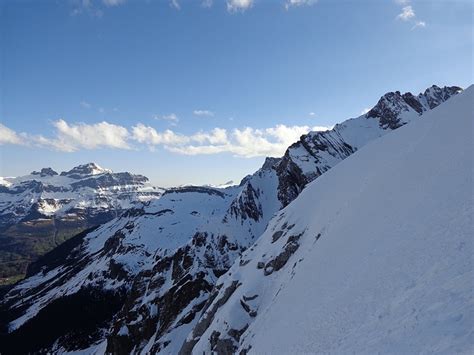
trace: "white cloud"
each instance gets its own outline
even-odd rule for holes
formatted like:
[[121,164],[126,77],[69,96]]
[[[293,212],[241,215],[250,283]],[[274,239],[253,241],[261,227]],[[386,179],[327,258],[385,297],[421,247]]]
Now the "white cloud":
[[201,5],[201,6],[205,8],[209,8],[212,7],[213,3],[213,0],[202,0]]
[[397,14],[397,19],[404,21],[407,21],[414,18],[415,17],[415,13],[412,7],[413,6],[406,6],[402,8],[402,12],[398,15]]
[[253,6],[253,4],[254,0],[227,0],[227,10],[230,12],[243,12]]
[[78,148],[69,142],[65,141],[64,139],[56,138],[47,138],[41,135],[37,135],[35,136],[30,136],[30,141],[36,146],[47,148],[64,152],[73,152],[78,150]]
[[109,7],[117,6],[122,4],[126,1],[124,0],[102,0],[103,4]]
[[182,9],[181,8],[180,4],[178,0],[171,0],[170,2],[170,6],[178,10]]
[[423,21],[416,21],[413,27],[412,26],[412,30],[418,28],[424,28],[426,27],[426,23]]
[[308,6],[313,5],[319,0],[287,0],[285,4],[285,8],[288,10],[290,7],[301,6],[305,5]]
[[315,116],[316,115],[315,112],[309,112],[309,116]]
[[211,144],[224,144],[228,142],[227,130],[220,128],[215,128],[209,133],[199,132],[195,134],[190,137],[190,140],[195,141],[199,143],[205,143],[207,142]]
[[[413,23],[413,25],[412,30],[418,28],[422,28],[426,27],[426,23],[425,21],[417,20],[417,17],[413,8],[413,7],[409,5],[410,6],[404,6],[401,13],[396,16],[397,20],[400,20],[405,22],[409,22]],[[396,0],[397,4],[405,5],[409,3],[409,0]]]
[[189,138],[183,135],[177,134],[170,130],[166,130],[163,132],[158,132],[153,128],[140,123],[133,127],[132,128],[132,138],[140,143],[143,143],[149,145],[171,145],[184,144],[189,142],[191,140]]
[[14,131],[0,123],[0,145],[7,144],[11,144],[20,145],[25,144],[24,140]]
[[207,110],[194,110],[193,113],[194,115],[199,116],[212,117],[214,116],[214,112]]
[[158,131],[153,127],[138,123],[130,129],[103,121],[95,124],[75,123],[71,124],[62,119],[52,122],[56,132],[51,138],[40,135],[18,134],[12,130],[0,124],[0,144],[20,144],[43,147],[66,152],[72,152],[82,149],[96,149],[104,147],[119,149],[128,149],[146,146],[151,150],[161,147],[171,152],[187,155],[214,154],[227,152],[239,157],[273,156],[277,157],[283,155],[288,146],[299,140],[300,136],[310,131],[318,131],[330,129],[330,127],[288,126],[280,124],[273,127],[258,129],[247,127],[241,129],[237,128],[229,131],[223,128],[215,128],[209,131],[201,131],[188,135],[181,134],[169,129]]
[[36,146],[48,148],[66,152],[72,152],[81,149],[94,149],[102,147],[106,147],[122,149],[130,149],[128,142],[129,134],[126,128],[105,122],[101,122],[96,124],[86,124],[82,123],[76,124],[69,124],[65,121],[61,119],[52,123],[56,130],[54,138],[48,138],[41,135],[33,135],[25,133],[18,134],[14,131],[1,124],[0,125],[0,144],[10,144]]
[[104,121],[99,123],[93,124],[77,123],[79,124],[69,124],[65,121],[61,119],[53,122],[53,125],[56,129],[56,137],[52,139],[45,138],[40,136],[34,138],[36,144],[49,146],[62,151],[75,151],[82,148],[87,149],[94,149],[104,147],[123,149],[131,149],[127,141],[129,134],[128,130],[124,127],[108,123]]
[[188,136],[173,132],[174,131],[168,129],[162,132],[159,132],[152,127],[144,125],[140,123],[133,127],[132,128],[132,139],[147,145],[160,145],[173,146],[182,145],[194,142],[201,144],[207,143],[212,144],[223,144],[227,142],[227,132],[225,129],[215,128],[209,132],[205,132],[201,131],[192,135]]
[[103,11],[94,6],[92,0],[71,0],[74,7],[71,13],[72,16],[81,15],[81,14],[86,13],[94,17],[102,17],[103,13]]
[[301,135],[308,133],[311,130],[326,130],[330,127],[287,126],[283,125],[278,125],[274,127],[263,129],[256,129],[249,127],[241,129],[235,129],[229,133],[223,129],[218,132],[214,130],[213,135],[215,140],[208,139],[209,144],[196,144],[193,142],[205,143],[198,140],[196,135],[190,137],[190,144],[178,145],[168,145],[164,147],[171,152],[187,155],[214,154],[226,152],[231,153],[236,156],[247,158],[261,156],[271,156],[278,157],[283,155],[288,146],[297,141]]
[[80,104],[83,108],[89,109],[93,106],[91,104],[85,101],[81,101]]
[[176,114],[172,113],[171,114],[163,116],[162,118],[165,120],[178,122],[179,120],[179,119]]
[[161,120],[168,121],[172,126],[176,126],[179,121],[179,117],[174,113],[172,113],[170,114],[161,116],[157,115],[155,115],[152,117],[156,120]]

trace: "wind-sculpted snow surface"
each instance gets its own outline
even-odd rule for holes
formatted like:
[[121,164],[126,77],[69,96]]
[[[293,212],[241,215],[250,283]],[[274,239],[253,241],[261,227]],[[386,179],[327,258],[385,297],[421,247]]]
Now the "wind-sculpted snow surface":
[[286,354],[301,353],[471,353],[474,349],[474,305],[471,298],[474,293],[473,252],[474,209],[472,197],[473,179],[473,160],[474,86],[462,94],[429,113],[424,118],[370,144],[306,187],[296,200],[277,214],[259,240],[239,258],[229,271],[218,280],[209,304],[182,347],[182,353],[282,353]]
[[[3,336],[0,340],[0,351],[13,353],[42,350],[56,352],[72,351],[126,353],[188,353],[195,349],[213,349],[219,353],[246,347],[244,342],[254,319],[258,320],[267,299],[260,287],[257,293],[240,294],[252,280],[270,291],[275,286],[267,281],[286,273],[289,264],[293,265],[296,254],[308,248],[302,246],[309,239],[324,238],[324,233],[308,236],[307,223],[285,222],[293,204],[275,219],[281,208],[291,203],[307,184],[371,141],[391,130],[382,123],[389,105],[385,104],[380,116],[361,116],[338,125],[331,131],[310,133],[290,147],[281,159],[268,158],[261,169],[243,179],[240,185],[225,188],[195,187],[191,186],[167,190],[160,198],[141,208],[132,208],[117,218],[88,233],[76,237],[59,251],[54,251],[33,265],[30,277],[17,285],[7,294],[0,306]],[[416,110],[397,95],[392,95],[397,102],[392,103],[400,126],[431,110],[419,98],[422,110]],[[68,301],[87,314],[96,309],[85,328],[73,319],[56,316],[62,312],[68,314]],[[311,196],[312,203],[304,206],[304,216],[315,208],[324,209],[319,196]],[[460,91],[458,87],[438,89],[444,101]],[[58,319],[59,326],[46,332],[48,319]],[[334,184],[331,194],[339,196],[341,187]],[[247,270],[250,278],[244,282],[239,275]],[[251,256],[258,251],[262,252],[258,261]],[[217,279],[227,272],[226,276],[216,285]],[[405,149],[407,142],[401,142],[401,148]],[[371,170],[364,165],[366,175]],[[31,339],[23,343],[19,339]]]

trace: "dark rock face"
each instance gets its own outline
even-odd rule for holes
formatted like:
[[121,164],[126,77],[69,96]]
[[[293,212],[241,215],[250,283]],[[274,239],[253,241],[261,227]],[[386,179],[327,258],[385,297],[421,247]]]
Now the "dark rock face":
[[221,333],[216,331],[212,333],[211,338],[211,349],[215,352],[220,355],[231,355],[235,353],[236,347],[231,339],[222,338],[224,339],[219,338],[220,334]]
[[[308,179],[304,175],[301,169],[289,156],[289,152],[287,151],[284,156],[280,164],[276,168],[279,179],[278,193],[278,197],[282,204],[284,206],[288,205],[291,201],[295,199],[302,190],[307,183],[308,183]],[[296,145],[300,145],[300,143],[296,143]],[[295,145],[291,146],[295,148]]]
[[88,187],[95,189],[104,188],[115,186],[138,185],[148,182],[148,178],[141,175],[133,175],[127,172],[122,173],[109,173],[103,174],[98,177],[83,179],[77,182],[71,184],[73,191],[81,188]]
[[423,95],[426,99],[431,110],[440,104],[447,100],[454,95],[458,94],[458,93],[462,92],[462,88],[456,86],[446,87],[441,88],[435,85],[432,86],[425,91]]
[[[108,337],[107,351],[113,353],[122,353],[127,354],[143,340],[149,340],[155,333],[158,338],[164,334],[182,311],[187,306],[204,291],[210,292],[212,286],[205,279],[203,274],[199,274],[194,277],[188,274],[179,279],[173,279],[177,282],[170,290],[161,296],[152,300],[152,304],[135,309],[137,299],[141,296],[140,287],[145,284],[143,280],[135,282],[130,295],[131,299],[126,302],[124,307],[118,314],[119,319],[123,319],[123,322],[117,322],[112,332]],[[205,304],[201,303],[192,308],[189,313],[184,316],[178,321],[178,325],[190,323]],[[158,342],[154,344],[152,351],[155,352],[164,348],[167,344]],[[150,312],[150,308],[159,310],[159,313]],[[127,335],[120,331],[126,327]],[[139,319],[144,319],[144,321],[135,321]]]
[[33,193],[54,192],[63,192],[67,191],[67,188],[59,186],[49,185],[51,184],[45,184],[42,182],[35,180],[28,180],[30,181],[25,181],[13,186],[10,188],[2,186],[0,193],[6,193],[11,195],[25,193],[23,192],[29,191]]
[[30,174],[33,175],[38,175],[42,177],[58,175],[58,173],[51,168],[49,167],[47,168],[42,168],[40,172],[34,171]]
[[[337,160],[342,160],[354,153],[356,149],[347,144],[337,130],[332,131],[316,132],[301,136],[300,141],[289,147],[284,156],[275,168],[279,179],[278,192],[278,197],[281,202],[285,206],[295,199],[306,185],[313,180],[332,167],[325,162],[321,155],[331,156]],[[299,160],[304,159],[305,163],[313,165],[310,170],[303,172],[298,161],[292,156],[293,152],[298,152]]]
[[384,128],[395,129],[401,126],[400,119],[400,114],[404,111],[408,111],[407,105],[399,91],[385,94],[379,101],[375,107],[367,113],[367,118],[376,118],[380,119],[380,125]]
[[265,276],[269,275],[275,271],[279,271],[287,262],[290,258],[292,254],[294,254],[299,247],[298,241],[303,234],[293,235],[289,237],[281,253],[267,263],[264,268],[264,274]]
[[[408,112],[410,108],[417,112],[419,114],[421,114],[428,109],[433,109],[454,95],[462,91],[462,89],[456,86],[440,88],[435,85],[416,97],[410,93],[406,93],[401,95],[399,91],[387,93],[380,99],[374,108],[367,113],[368,118],[378,118],[382,128],[395,129],[404,124],[401,120],[401,114],[404,112]],[[423,106],[426,102],[427,107]]]
[[85,177],[86,176],[92,175],[97,171],[101,171],[105,172],[105,170],[101,169],[99,166],[94,163],[87,163],[89,164],[80,165],[70,170],[65,172],[61,172],[60,176],[65,176],[69,177],[73,179],[80,179]]
[[274,168],[281,160],[281,158],[277,158],[267,157],[265,160],[263,165],[261,169],[264,170],[270,170]]
[[239,197],[235,200],[233,202],[229,209],[229,214],[237,218],[247,219],[249,218],[257,221],[263,216],[262,207],[258,201],[260,194],[260,190],[255,190],[251,183],[248,182]]
[[409,93],[406,93],[402,95],[403,100],[412,108],[419,114],[422,114],[423,112],[423,107],[422,105],[413,94]]
[[211,195],[216,195],[222,197],[223,199],[225,195],[223,192],[213,188],[211,188],[200,186],[187,186],[183,187],[175,188],[170,188],[166,190],[164,194],[179,193],[186,193],[193,192],[206,194]]
[[[200,259],[197,255],[202,255],[200,249],[216,248],[213,252],[206,255],[214,255],[222,252],[222,261],[227,252],[228,244],[223,236],[211,238],[204,233],[196,233],[191,244],[178,249],[172,254],[158,260],[151,272],[141,272],[135,278],[125,304],[117,316],[118,320],[115,324],[112,332],[108,337],[108,344],[107,351],[114,353],[128,353],[139,344],[148,341],[153,335],[157,340],[175,327],[190,323],[200,314],[205,306],[206,301],[195,302],[213,290],[212,280],[216,278],[211,275],[213,269],[220,268],[226,271],[230,265],[219,265],[214,258],[208,259],[204,253],[204,259]],[[164,285],[166,279],[173,285],[150,298],[146,305],[142,305],[142,298],[145,290],[158,290]],[[168,344],[164,341],[157,341],[150,351],[155,352],[165,349]],[[194,271],[199,264],[207,265],[200,271]],[[182,312],[192,304],[194,304],[186,314]],[[121,330],[127,328],[127,334],[123,334]]]
[[[234,293],[238,286],[238,282],[235,281],[221,293],[219,289],[215,290],[207,302],[203,312],[203,315],[199,321],[194,328],[192,334],[194,339],[190,340],[187,340],[183,345],[179,353],[182,355],[190,354],[194,346],[207,329],[211,323],[216,313],[221,306],[226,303],[230,296]],[[218,298],[216,302],[212,302],[218,297],[219,293],[222,295]]]
[[279,231],[275,232],[272,236],[272,243],[276,242],[284,233],[283,231]]

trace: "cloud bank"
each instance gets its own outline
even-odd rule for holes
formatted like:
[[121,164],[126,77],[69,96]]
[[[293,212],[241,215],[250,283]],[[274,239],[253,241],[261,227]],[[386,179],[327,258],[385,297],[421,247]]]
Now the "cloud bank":
[[20,145],[24,144],[23,140],[16,132],[12,130],[0,123],[0,145],[7,144],[11,144]]
[[399,19],[403,21],[407,21],[415,17],[415,13],[412,7],[413,6],[406,6],[402,8],[402,12],[397,16],[397,19]]
[[227,0],[227,10],[230,12],[243,12],[252,7],[254,2],[253,0]]
[[0,124],[0,144],[26,145],[26,146],[46,148],[64,152],[73,152],[84,149],[90,150],[102,148],[119,149],[141,149],[145,147],[151,150],[161,148],[173,153],[185,155],[205,155],[223,153],[229,153],[235,156],[247,158],[262,156],[278,157],[283,155],[288,146],[297,141],[300,136],[311,131],[324,131],[331,127],[313,126],[288,126],[281,124],[269,128],[259,129],[250,127],[236,128],[229,130],[217,127],[207,131],[200,131],[187,135],[179,133],[169,129],[159,131],[152,127],[139,123],[129,128],[103,121],[98,123],[91,124],[79,123],[69,123],[62,119],[52,122],[54,130],[53,137],[23,133],[18,133]]
[[193,114],[197,116],[212,117],[214,116],[214,112],[207,110],[195,110],[194,109]]
[[[73,9],[70,15],[78,15],[86,13],[95,17],[103,17],[105,9],[114,7],[133,2],[130,0],[69,0],[73,5]],[[225,0],[226,9],[230,13],[243,13],[254,6],[256,0]],[[309,6],[317,3],[319,0],[279,0],[283,4],[285,9],[288,10],[292,7]],[[181,10],[181,0],[166,0],[167,4],[176,10]],[[200,6],[203,8],[211,8],[214,4],[214,0],[200,0]],[[410,0],[395,0],[400,1],[400,5],[406,3]]]
[[310,6],[315,4],[318,0],[287,0],[285,4],[285,8],[288,10],[291,7],[304,6],[302,5]]

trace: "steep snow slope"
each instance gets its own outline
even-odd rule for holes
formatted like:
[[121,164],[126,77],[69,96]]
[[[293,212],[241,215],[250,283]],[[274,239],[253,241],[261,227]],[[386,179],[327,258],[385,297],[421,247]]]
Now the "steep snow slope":
[[[282,159],[267,159],[261,169],[243,179],[240,185],[222,189],[206,187],[185,187],[169,190],[159,199],[142,208],[133,209],[116,219],[85,235],[80,235],[60,251],[56,251],[34,265],[31,269],[30,277],[11,290],[0,304],[0,327],[4,327],[4,349],[31,351],[45,349],[60,352],[84,349],[88,352],[100,349],[118,353],[141,352],[177,352],[199,319],[219,276],[226,272],[234,262],[264,231],[269,220],[284,206],[291,202],[307,184],[375,138],[379,137],[430,110],[423,102],[434,102],[436,95],[441,103],[462,90],[456,87],[431,88],[413,100],[406,100],[411,94],[390,93],[383,96],[374,108],[374,114],[361,116],[338,125],[331,131],[308,134],[288,149]],[[75,304],[78,314],[94,311],[87,329],[73,317],[54,318],[61,313],[71,314],[69,304]],[[41,337],[37,336],[52,323],[59,324]],[[30,339],[29,343],[22,343],[20,339]],[[389,128],[384,122],[395,122]]]
[[259,240],[218,281],[212,299],[182,349],[183,353],[248,351],[255,354],[268,353],[470,353],[474,352],[473,185],[473,157],[474,87],[470,86],[464,93],[426,114],[422,119],[370,144],[307,186],[297,199],[275,217]]

